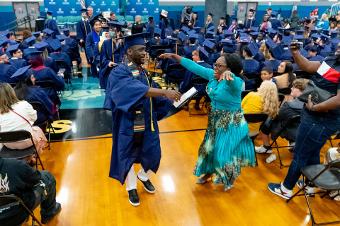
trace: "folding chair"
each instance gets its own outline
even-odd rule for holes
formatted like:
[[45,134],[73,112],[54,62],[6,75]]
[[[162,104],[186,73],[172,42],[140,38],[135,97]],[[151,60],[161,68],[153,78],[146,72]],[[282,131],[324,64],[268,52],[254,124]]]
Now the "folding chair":
[[31,133],[25,130],[17,130],[19,131],[1,132],[0,135],[0,143],[11,143],[19,141],[30,139],[33,145],[27,148],[23,149],[12,149],[8,148],[4,145],[0,152],[0,157],[4,158],[15,159],[23,159],[30,156],[35,155],[35,160],[36,158],[35,165],[36,169],[38,169],[38,165],[40,165],[42,169],[43,170],[44,170],[44,166],[43,165],[40,157],[35,146]]
[[291,198],[287,200],[287,203],[300,193],[302,190],[304,193],[305,199],[308,207],[312,222],[312,225],[317,225],[336,224],[340,223],[340,220],[331,222],[327,222],[317,223],[314,218],[312,210],[308,197],[310,194],[304,189],[308,186],[315,186],[325,191],[317,192],[319,193],[323,193],[323,197],[328,194],[332,191],[340,190],[340,160],[335,160],[326,165],[321,164],[306,166],[301,170],[303,178],[304,186],[295,193]]
[[[246,113],[248,114],[244,114],[245,120],[249,123],[261,123],[265,122],[268,117],[268,115],[263,113]],[[257,154],[256,156],[255,146],[255,142],[254,142],[259,133],[260,132],[256,132],[258,133],[250,134],[249,135],[252,140],[254,146],[254,150],[256,161],[256,166],[258,165]]]
[[[199,92],[195,95],[193,99],[197,100],[196,101],[201,99],[201,98],[205,97],[205,103],[203,104],[205,107],[210,100],[208,97],[207,92],[206,94],[205,87],[207,86],[208,82],[207,80],[202,78],[198,76],[193,76],[192,80],[191,78],[191,84],[192,84],[194,88],[195,86],[198,91],[199,89]],[[188,108],[189,114],[190,115],[192,115],[192,112],[190,111],[190,107]],[[205,114],[204,111],[203,114]],[[203,87],[205,88],[202,88]]]
[[[52,119],[47,119],[46,121],[38,125],[44,132],[45,130],[45,135],[47,132],[48,138],[48,149],[50,150],[51,132],[52,131],[54,135],[55,133],[55,131],[52,125],[53,121]],[[37,111],[38,112],[43,112],[47,111],[45,110],[40,102],[28,102],[32,105],[33,109]]]
[[[21,223],[21,224],[25,222],[27,218],[27,215],[23,215],[21,210],[24,210],[32,219],[32,226],[36,223],[40,226],[42,226],[41,222],[35,216],[32,210],[29,209],[22,200],[17,196],[13,194],[1,194],[0,192],[0,222],[6,222],[11,221],[9,222],[15,221],[15,223]],[[3,223],[0,224],[3,225]]]
[[273,140],[271,144],[270,143],[270,148],[274,148],[277,150],[280,164],[280,169],[283,167],[287,167],[290,165],[284,165],[281,158],[279,149],[286,148],[294,148],[294,146],[293,145],[279,146],[277,142],[277,140],[287,128],[290,128],[299,124],[300,124],[301,117],[300,115],[297,115],[293,116],[281,126],[281,128],[275,136],[276,137],[272,137]]

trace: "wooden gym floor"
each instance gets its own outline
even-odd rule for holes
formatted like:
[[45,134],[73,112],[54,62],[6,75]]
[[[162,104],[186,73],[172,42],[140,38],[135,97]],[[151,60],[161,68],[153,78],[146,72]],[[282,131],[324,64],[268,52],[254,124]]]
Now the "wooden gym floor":
[[[279,168],[278,160],[270,164],[264,163],[266,155],[258,155],[259,167],[244,169],[232,190],[224,192],[222,186],[216,186],[210,183],[203,185],[195,185],[196,177],[192,175],[199,145],[203,138],[207,120],[206,116],[189,116],[185,110],[165,120],[160,122],[162,154],[161,165],[157,175],[153,175],[151,179],[158,191],[152,195],[145,192],[139,182],[138,187],[141,203],[140,207],[134,207],[129,204],[125,188],[116,181],[108,177],[111,149],[111,138],[99,137],[92,139],[73,141],[55,142],[51,144],[51,150],[47,150],[41,155],[46,168],[55,175],[57,182],[57,201],[61,202],[62,210],[60,214],[47,225],[64,226],[122,226],[153,225],[168,226],[181,225],[186,226],[213,225],[257,225],[261,226],[270,225],[282,226],[311,225],[304,197],[296,197],[289,205],[282,199],[267,190],[267,182],[281,182],[288,170]],[[311,199],[317,221],[325,221],[334,220],[340,217],[340,203],[318,197]],[[287,151],[283,151],[283,160],[288,164],[292,155]],[[39,209],[34,212],[39,216]]]

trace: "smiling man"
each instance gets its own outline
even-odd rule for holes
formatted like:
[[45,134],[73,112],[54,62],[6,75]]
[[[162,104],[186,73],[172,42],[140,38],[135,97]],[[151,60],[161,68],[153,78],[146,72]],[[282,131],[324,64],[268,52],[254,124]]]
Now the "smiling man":
[[[156,85],[149,76],[146,70],[142,67],[146,57],[144,36],[142,33],[125,37],[125,46],[127,62],[119,65],[111,70],[108,80],[104,108],[111,110],[113,123],[112,132],[113,141],[110,172],[110,177],[119,180],[122,184],[126,183],[126,190],[128,191],[129,201],[134,207],[140,205],[137,189],[137,178],[142,182],[145,190],[149,193],[154,193],[155,189],[149,178],[148,173],[152,170],[155,174],[160,164],[161,153],[158,127],[157,122],[168,113],[172,106],[171,100],[179,100],[181,95],[177,91],[154,88]],[[138,174],[135,174],[134,167],[134,163],[140,163],[142,167]]]

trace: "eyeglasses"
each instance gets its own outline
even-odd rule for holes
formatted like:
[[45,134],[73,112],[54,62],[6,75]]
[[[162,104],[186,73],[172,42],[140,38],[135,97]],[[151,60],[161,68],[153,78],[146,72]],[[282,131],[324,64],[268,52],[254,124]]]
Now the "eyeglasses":
[[218,68],[225,67],[227,66],[224,64],[220,64],[214,63],[213,66]]

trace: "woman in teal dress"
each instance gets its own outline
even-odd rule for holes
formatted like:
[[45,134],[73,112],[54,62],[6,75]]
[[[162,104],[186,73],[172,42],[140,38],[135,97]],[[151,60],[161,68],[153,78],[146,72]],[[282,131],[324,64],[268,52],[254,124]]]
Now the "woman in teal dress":
[[159,57],[176,60],[188,70],[201,77],[209,80],[206,90],[211,100],[211,105],[212,109],[208,117],[208,127],[203,141],[199,148],[198,158],[194,172],[195,175],[200,177],[196,183],[204,184],[215,174],[214,183],[223,183],[226,191],[231,188],[236,178],[240,175],[242,167],[251,166],[255,165],[254,147],[252,142],[248,135],[248,126],[243,114],[241,107],[241,94],[244,84],[243,80],[237,75],[241,73],[242,69],[242,63],[240,57],[236,54],[225,54],[218,58],[214,65],[214,69],[205,68],[190,60],[175,54],[164,54]]

